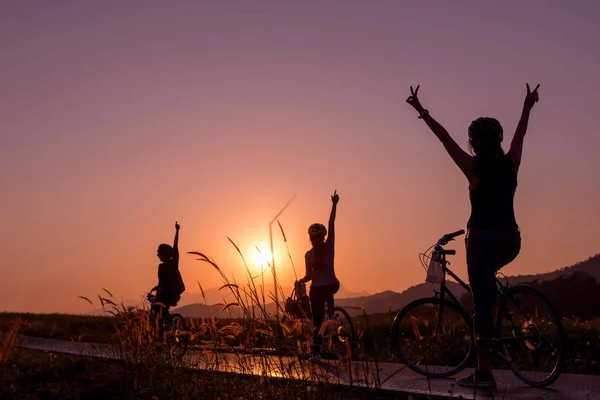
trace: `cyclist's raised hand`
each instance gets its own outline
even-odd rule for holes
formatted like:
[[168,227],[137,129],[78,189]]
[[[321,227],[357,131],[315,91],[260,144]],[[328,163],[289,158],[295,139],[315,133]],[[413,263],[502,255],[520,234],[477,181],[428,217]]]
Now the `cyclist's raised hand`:
[[337,190],[335,190],[333,195],[331,197],[332,201],[334,205],[338,205],[337,204],[339,201],[339,195],[337,194]]
[[531,91],[529,86],[530,85],[526,84],[527,88],[527,94],[525,99],[524,106],[527,110],[531,110],[535,103],[539,101],[538,89],[540,85],[540,84],[537,85],[533,91]]
[[413,89],[412,85],[410,88],[411,92],[411,96],[409,96],[406,100],[407,104],[408,103],[419,112],[423,111],[423,108],[418,97],[418,92],[420,85],[417,85],[416,89],[413,90]]
[[176,220],[175,226],[176,230],[179,230],[180,228],[180,226],[177,222]]

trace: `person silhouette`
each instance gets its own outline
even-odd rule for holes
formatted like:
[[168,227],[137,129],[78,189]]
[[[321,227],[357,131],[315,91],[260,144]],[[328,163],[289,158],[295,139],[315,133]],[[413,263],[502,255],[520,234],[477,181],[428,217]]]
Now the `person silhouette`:
[[294,284],[312,281],[309,294],[314,328],[313,333],[312,361],[321,361],[320,350],[322,342],[320,330],[325,318],[325,304],[327,304],[328,318],[330,318],[334,308],[334,294],[340,290],[340,283],[335,274],[334,264],[335,242],[335,233],[334,226],[339,195],[336,190],[331,197],[332,201],[332,207],[327,230],[323,224],[315,223],[308,228],[308,232],[312,247],[305,255],[306,275]]
[[521,116],[508,152],[504,153],[501,144],[503,140],[503,128],[496,118],[482,117],[473,120],[468,129],[470,154],[464,151],[452,138],[444,127],[436,121],[422,105],[418,96],[419,85],[414,89],[410,86],[411,94],[406,100],[419,114],[418,118],[422,119],[441,142],[452,159],[468,180],[471,214],[467,224],[467,234],[465,238],[467,269],[473,299],[475,340],[477,356],[477,367],[473,373],[465,377],[457,379],[457,383],[462,386],[495,387],[496,383],[492,372],[491,357],[491,344],[496,297],[495,284],[495,275],[497,271],[515,259],[521,250],[521,233],[515,217],[513,201],[517,186],[517,177],[521,161],[523,144],[531,110],[539,98],[538,91],[539,83],[532,92],[527,83],[527,91]]
[[155,302],[151,305],[157,315],[162,315],[163,307],[167,310],[171,307],[175,307],[181,298],[181,294],[185,291],[185,286],[179,270],[179,256],[178,243],[180,226],[176,221],[175,226],[176,231],[173,246],[163,243],[158,246],[157,255],[161,262],[158,267],[158,285],[151,290],[156,290],[156,297]]

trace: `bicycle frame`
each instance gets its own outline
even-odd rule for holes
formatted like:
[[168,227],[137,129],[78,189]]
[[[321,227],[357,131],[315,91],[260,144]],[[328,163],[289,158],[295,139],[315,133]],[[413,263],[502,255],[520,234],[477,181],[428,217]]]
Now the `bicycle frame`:
[[[444,273],[449,275],[467,291],[470,292],[471,290],[469,285],[467,284],[448,268],[447,265],[446,254],[441,253],[441,258],[440,262]],[[450,290],[447,286],[445,278],[440,285],[440,291],[435,293],[437,298],[439,294],[440,299],[444,301],[444,294],[447,294],[454,302],[462,307],[459,301]]]
[[[320,334],[324,337],[323,332],[329,327],[331,327],[331,321],[335,312],[336,308],[340,310],[345,314],[349,321],[352,327],[352,336],[354,339],[355,334],[351,319],[345,310],[341,307],[335,307],[330,310],[325,301],[324,308],[324,320],[321,326]],[[301,301],[302,295],[307,293],[305,283],[300,283],[298,287],[294,287],[291,294],[290,298],[296,301]],[[310,316],[306,314],[302,314],[301,318],[298,319],[303,322],[312,322],[313,319],[312,314],[312,310],[310,310]],[[285,313],[282,322],[287,319]],[[332,336],[338,335],[337,333],[333,333]]]
[[[451,290],[446,279],[450,277],[468,292],[472,292],[469,285],[448,268],[447,255],[455,255],[457,251],[443,248],[455,237],[465,233],[464,229],[456,232],[446,234],[424,253],[419,255],[431,260],[426,281],[433,283],[434,295],[413,300],[398,311],[394,320],[392,334],[395,351],[408,367],[416,372],[429,377],[446,377],[456,374],[466,367],[474,353],[471,346],[478,344],[475,337],[474,314],[469,312]],[[491,350],[508,363],[517,377],[527,384],[536,387],[544,387],[554,382],[560,374],[564,361],[565,334],[560,318],[552,305],[538,289],[526,284],[510,285],[509,281],[502,281],[501,272],[494,273],[495,289],[493,296],[499,298],[492,324]],[[452,369],[445,372],[433,372],[420,367],[428,365],[423,358],[412,360],[413,356],[402,349],[402,343],[410,336],[410,323],[412,322],[417,341],[428,341],[440,339],[440,334],[446,333],[441,328],[445,307],[458,314],[458,322],[452,321],[454,325],[461,323],[459,335],[468,340],[468,348],[464,358],[458,364],[446,365]],[[550,344],[555,347],[543,349],[549,355],[558,356],[556,364],[548,364],[552,369],[549,376],[541,381],[524,375],[519,357],[519,349],[523,342],[530,350],[535,351],[541,344],[541,332],[533,319],[539,313],[536,305],[532,310],[521,295],[531,295],[536,299],[541,299],[544,306],[548,308],[548,322],[556,325],[559,343],[554,338]],[[425,318],[425,325],[429,331],[423,336],[415,325],[415,319]],[[413,310],[424,305],[429,307],[424,314]],[[517,358],[513,359],[513,349],[517,350]],[[517,346],[513,347],[506,342],[515,342]],[[408,326],[401,328],[404,322],[408,322]],[[538,366],[534,359],[534,368]],[[449,345],[455,344],[450,340]],[[433,248],[433,253],[428,252]]]

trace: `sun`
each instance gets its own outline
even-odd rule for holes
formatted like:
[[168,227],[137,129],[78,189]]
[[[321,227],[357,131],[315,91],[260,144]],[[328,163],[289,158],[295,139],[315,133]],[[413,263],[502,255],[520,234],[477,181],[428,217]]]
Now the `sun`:
[[256,246],[251,248],[251,258],[254,265],[258,270],[269,268],[272,263],[272,258],[270,248],[267,246]]
[[[257,240],[248,244],[243,253],[246,264],[252,277],[262,277],[267,281],[271,279],[273,271],[272,269],[273,259],[270,247],[270,244],[268,240]],[[274,255],[274,259],[278,274],[282,269],[286,268],[282,263],[282,259],[280,256],[280,250],[276,246],[273,251]]]

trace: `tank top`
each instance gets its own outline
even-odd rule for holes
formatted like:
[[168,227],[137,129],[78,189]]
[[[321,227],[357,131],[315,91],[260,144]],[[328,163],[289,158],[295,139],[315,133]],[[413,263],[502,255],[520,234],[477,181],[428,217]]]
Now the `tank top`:
[[479,181],[477,185],[474,189],[469,188],[471,208],[471,214],[467,226],[470,229],[474,228],[487,229],[511,229],[518,228],[514,212],[514,206],[513,202],[517,184],[517,174],[513,163],[509,156],[505,154],[495,162],[485,167],[479,165],[478,171]]
[[317,268],[317,261],[315,258],[314,250],[312,249],[305,253],[305,258],[306,265],[312,272],[312,278],[311,287],[324,286],[334,284],[339,282],[336,276],[334,266],[334,243],[328,239],[324,245],[324,260],[322,260],[323,264],[321,268]]

